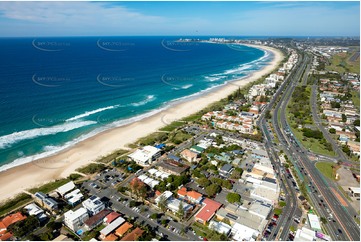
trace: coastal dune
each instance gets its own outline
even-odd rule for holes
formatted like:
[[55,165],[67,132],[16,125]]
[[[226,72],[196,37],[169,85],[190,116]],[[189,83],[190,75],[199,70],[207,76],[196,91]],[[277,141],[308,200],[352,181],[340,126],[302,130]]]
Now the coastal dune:
[[195,99],[176,104],[154,115],[131,124],[105,131],[99,134],[80,142],[69,148],[49,157],[36,160],[26,164],[11,168],[0,173],[0,185],[1,183],[0,200],[2,201],[15,195],[29,188],[37,186],[56,179],[67,177],[78,168],[87,164],[99,157],[108,154],[113,151],[120,148],[125,148],[127,144],[132,143],[141,138],[174,121],[190,115],[206,107],[211,103],[224,98],[239,88],[241,88],[274,70],[284,57],[280,51],[273,48],[262,46],[251,46],[269,51],[274,54],[273,60],[261,70],[253,72],[250,76],[227,84]]

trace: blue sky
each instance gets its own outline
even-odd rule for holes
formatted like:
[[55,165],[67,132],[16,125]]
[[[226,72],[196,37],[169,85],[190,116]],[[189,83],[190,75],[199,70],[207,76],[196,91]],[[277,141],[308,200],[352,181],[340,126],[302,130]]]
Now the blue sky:
[[206,35],[269,36],[360,36],[360,1],[346,2],[297,2],[290,2],[0,2],[0,37],[51,36],[108,36],[141,35],[174,35],[183,36]]

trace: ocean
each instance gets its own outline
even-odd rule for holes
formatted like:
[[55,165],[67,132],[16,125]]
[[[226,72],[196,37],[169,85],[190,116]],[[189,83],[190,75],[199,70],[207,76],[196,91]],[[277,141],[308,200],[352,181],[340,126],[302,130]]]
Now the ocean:
[[154,114],[175,103],[199,96],[235,79],[245,77],[253,71],[260,69],[272,59],[272,54],[259,49],[244,46],[193,42],[177,42],[178,37],[161,37],[74,37],[52,38],[0,38],[1,57],[0,62],[0,171],[17,165],[29,162],[35,159],[48,156],[107,129],[127,124]]

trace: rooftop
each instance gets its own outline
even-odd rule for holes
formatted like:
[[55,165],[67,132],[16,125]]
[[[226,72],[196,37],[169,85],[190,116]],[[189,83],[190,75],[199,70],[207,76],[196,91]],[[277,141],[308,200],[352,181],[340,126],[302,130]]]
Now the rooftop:
[[11,214],[5,217],[0,223],[0,229],[5,229],[12,224],[16,223],[17,222],[21,221],[27,218],[24,214],[23,216],[20,212],[16,212],[18,213]]
[[100,231],[101,234],[106,236],[110,233],[116,229],[122,224],[126,221],[121,217],[119,217],[116,219]]
[[92,227],[92,225],[96,224],[97,223],[101,220],[103,220],[105,216],[106,216],[112,211],[105,209],[101,211],[95,215],[91,217],[84,222],[87,226]]
[[120,217],[120,214],[116,212],[112,212],[106,216],[104,220],[105,222],[109,224],[117,218]]
[[203,221],[207,221],[212,218],[214,214],[222,205],[222,204],[208,198],[205,198],[202,203],[202,205],[204,205],[195,216],[196,218],[201,220]]
[[134,241],[139,239],[139,237],[141,237],[144,232],[145,231],[141,229],[137,227],[137,228],[133,230],[133,231],[122,238],[121,241]]
[[158,165],[164,169],[177,173],[181,174],[182,173],[189,169],[189,166],[176,161],[171,159],[166,159],[168,160],[164,160]]
[[126,222],[125,223],[120,226],[120,227],[116,229],[115,234],[117,234],[119,236],[123,236],[127,231],[133,227],[134,226],[130,223]]
[[64,219],[73,220],[74,220],[84,215],[85,214],[87,214],[87,210],[84,208],[82,207],[77,210],[75,211],[70,210],[65,213],[64,215]]
[[62,197],[65,193],[66,193],[74,189],[75,187],[75,185],[73,181],[71,181],[63,185],[56,189],[57,192],[61,194]]

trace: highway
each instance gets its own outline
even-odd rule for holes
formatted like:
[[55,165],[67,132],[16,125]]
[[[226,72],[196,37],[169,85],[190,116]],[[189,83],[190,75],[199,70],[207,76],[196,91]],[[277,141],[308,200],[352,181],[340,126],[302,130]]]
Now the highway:
[[[272,117],[272,123],[275,130],[281,130],[279,120],[279,114],[282,120],[282,114],[285,115],[285,110],[294,90],[296,86],[295,80],[300,80],[302,74],[305,70],[306,66],[309,61],[307,54],[304,59],[299,55],[298,65],[296,65],[293,71],[295,74],[290,76],[290,83],[288,84],[286,89],[281,97],[281,100],[277,104],[274,110],[274,113]],[[285,240],[288,236],[292,220],[290,219],[293,218],[297,208],[297,200],[294,190],[293,186],[289,180],[284,174],[283,170],[283,180],[286,180],[290,191],[291,191],[291,196],[296,198],[291,200],[290,207],[285,211],[285,215],[282,221],[283,222],[278,224],[283,227],[280,235],[278,235],[279,238]],[[286,144],[282,133],[276,132],[280,142]],[[284,149],[285,153],[290,159],[292,156],[285,147]]]
[[[287,179],[282,168],[277,154],[275,150],[279,148],[273,143],[270,134],[267,129],[267,126],[264,114],[273,107],[279,97],[287,86],[289,82],[289,80],[293,78],[296,70],[302,61],[302,59],[300,58],[291,73],[287,77],[280,87],[276,92],[272,99],[261,115],[258,122],[258,126],[260,126],[265,138],[265,147],[276,172],[280,178],[280,186],[285,194],[286,205],[283,209],[282,215],[280,216],[276,227],[272,230],[268,240],[275,240],[275,238],[282,240],[287,240],[288,238],[289,229],[293,221],[294,215],[298,208],[297,203],[297,195],[292,185],[290,180]],[[301,75],[301,68],[297,71],[297,75]],[[277,120],[277,114],[272,116]]]
[[[296,170],[302,170],[306,178],[310,182],[309,185],[315,189],[308,193],[313,203],[314,207],[320,216],[332,214],[336,222],[330,222],[325,225],[331,237],[335,240],[352,240],[359,241],[360,237],[359,228],[350,214],[347,208],[343,207],[340,202],[336,197],[335,193],[330,189],[330,185],[319,172],[315,167],[313,162],[309,158],[307,154],[307,150],[298,142],[290,131],[285,112],[286,107],[299,80],[309,58],[306,56],[305,60],[299,60],[302,62],[293,78],[291,78],[290,83],[281,98],[274,110],[272,121],[281,146],[290,159],[292,160]],[[288,233],[290,225],[288,222],[282,221],[284,225],[279,239],[284,239]],[[291,208],[289,212],[287,209],[287,215],[293,215],[295,208]],[[343,197],[343,194],[337,194],[342,197]],[[347,202],[346,198],[343,199]]]

